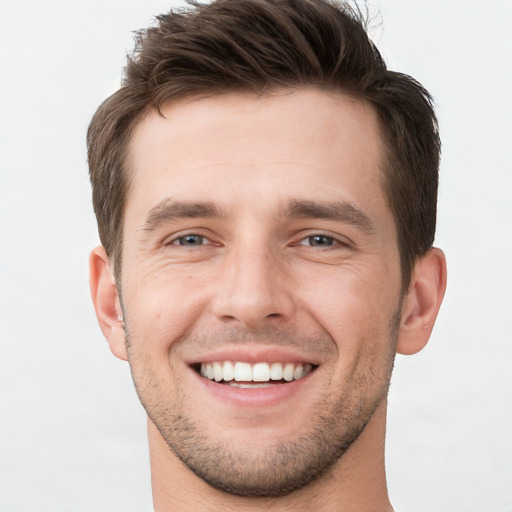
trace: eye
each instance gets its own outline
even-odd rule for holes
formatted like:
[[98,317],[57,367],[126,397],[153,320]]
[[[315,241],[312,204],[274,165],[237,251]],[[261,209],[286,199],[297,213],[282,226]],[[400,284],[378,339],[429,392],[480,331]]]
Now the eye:
[[316,235],[312,235],[305,238],[298,243],[301,245],[316,247],[328,247],[334,245],[337,241],[331,236],[320,234]]
[[177,245],[191,247],[199,246],[204,245],[210,241],[207,238],[201,235],[193,234],[187,234],[176,239],[172,241],[170,245]]

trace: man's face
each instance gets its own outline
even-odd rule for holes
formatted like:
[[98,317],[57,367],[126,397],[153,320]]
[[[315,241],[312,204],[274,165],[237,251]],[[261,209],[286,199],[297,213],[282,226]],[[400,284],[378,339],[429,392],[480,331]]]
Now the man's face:
[[354,441],[380,405],[383,410],[394,356],[400,301],[401,278],[395,225],[382,190],[382,151],[376,115],[368,105],[343,95],[304,89],[261,97],[232,95],[178,102],[146,117],[136,128],[128,156],[134,177],[125,210],[123,239],[122,294],[130,365],[141,401],[173,453],[200,477],[221,490],[248,496],[281,495],[306,484],[330,468]]

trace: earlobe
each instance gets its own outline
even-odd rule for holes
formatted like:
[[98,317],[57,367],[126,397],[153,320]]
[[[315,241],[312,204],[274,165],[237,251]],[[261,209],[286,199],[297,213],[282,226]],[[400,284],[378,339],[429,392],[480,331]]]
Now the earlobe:
[[113,273],[111,267],[109,258],[104,248],[100,246],[91,251],[89,262],[90,282],[91,295],[99,325],[103,334],[107,340],[113,354],[120,359],[127,360],[126,341],[121,307]]
[[397,343],[397,353],[408,355],[419,352],[427,343],[433,328],[446,288],[447,276],[445,255],[440,249],[432,248],[421,258],[416,261],[411,281],[407,295],[404,300]]

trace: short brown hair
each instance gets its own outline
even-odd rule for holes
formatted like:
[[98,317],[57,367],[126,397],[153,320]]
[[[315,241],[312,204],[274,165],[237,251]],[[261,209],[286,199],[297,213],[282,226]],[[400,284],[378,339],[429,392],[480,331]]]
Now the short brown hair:
[[378,114],[386,150],[384,192],[396,222],[404,288],[409,284],[414,261],[432,246],[435,232],[440,144],[437,122],[429,93],[410,76],[388,70],[378,51],[367,35],[362,12],[347,5],[326,0],[217,0],[205,5],[190,0],[191,9],[182,9],[157,17],[157,26],[138,32],[136,47],[126,66],[122,87],[101,105],[92,119],[87,136],[90,173],[93,191],[93,201],[101,241],[113,262],[119,277],[122,248],[123,209],[130,186],[130,179],[125,158],[132,131],[140,119],[151,109],[159,110],[165,102],[189,97],[237,92],[260,95],[277,89],[312,87],[348,93],[369,102]]

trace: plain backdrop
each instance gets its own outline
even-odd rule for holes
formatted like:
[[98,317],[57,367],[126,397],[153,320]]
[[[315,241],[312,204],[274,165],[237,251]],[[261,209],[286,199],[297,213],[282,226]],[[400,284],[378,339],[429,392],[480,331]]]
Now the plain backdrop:
[[[133,30],[149,25],[154,17],[178,2],[158,0],[0,0],[0,469],[0,511],[5,512],[142,512],[152,510],[144,413],[135,396],[127,364],[114,359],[100,333],[89,298],[87,267],[88,252],[98,241],[86,165],[85,134],[89,120],[100,102],[118,87],[126,52],[132,48]],[[512,226],[512,68],[512,0],[382,0],[373,4],[379,12],[372,35],[391,68],[412,74],[432,92],[437,104],[443,142],[437,245],[445,250],[449,264],[449,284],[445,302],[429,345],[418,356],[398,357],[390,393],[387,451],[388,487],[398,512],[512,512]]]

